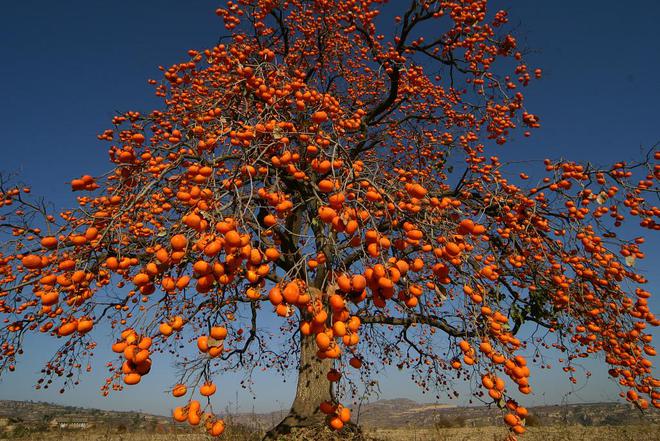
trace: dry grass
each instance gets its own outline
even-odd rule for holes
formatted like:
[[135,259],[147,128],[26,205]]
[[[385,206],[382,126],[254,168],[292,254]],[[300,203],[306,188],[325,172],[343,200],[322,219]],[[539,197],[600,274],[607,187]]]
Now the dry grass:
[[[647,425],[611,426],[590,427],[578,426],[564,426],[530,427],[524,436],[520,437],[521,441],[640,441],[651,441],[660,440],[660,425]],[[376,441],[502,441],[508,432],[502,427],[478,427],[472,428],[416,429],[412,428],[390,429],[374,429],[366,432],[367,437]],[[108,434],[88,432],[50,432],[38,434],[38,439],[45,441],[60,441],[64,439],[68,441],[202,441],[214,439],[203,434],[164,434],[120,433]],[[226,441],[256,441],[261,438],[257,433],[233,433],[229,432],[219,439]],[[7,439],[19,441],[35,440],[34,435],[24,438],[5,438],[0,434],[0,440]]]
[[[524,441],[637,441],[641,440],[652,441],[660,439],[660,425],[631,425],[629,426],[602,426],[598,427],[566,426],[530,427],[524,436],[518,438]],[[367,432],[368,434],[384,441],[501,441],[508,433],[504,427],[479,427],[477,428],[420,429],[407,428],[403,429],[378,429]]]
[[[629,426],[606,426],[596,427],[570,426],[530,427],[524,436],[520,437],[521,441],[632,441],[651,441],[660,440],[660,425],[631,425]],[[374,429],[365,433],[366,437],[374,441],[502,441],[508,433],[504,427],[477,427],[479,428],[413,429]],[[60,441],[64,439],[68,441],[204,441],[214,439],[204,434],[173,434],[117,433],[112,434],[73,432],[51,432],[30,435],[26,437],[9,437],[0,435],[0,440],[28,441],[37,439],[45,441]],[[258,441],[262,437],[256,433],[244,434],[228,433],[219,439],[226,441]],[[320,437],[300,436],[285,439],[295,441],[319,439]]]
[[[153,434],[133,433],[111,434],[93,433],[71,432],[51,432],[49,433],[40,433],[37,435],[39,440],[48,441],[60,441],[64,440],[69,441],[204,441],[213,439],[216,440],[220,439],[226,441],[242,441],[246,438],[238,438],[230,436],[219,438],[215,438],[202,434]],[[8,439],[14,441],[22,441],[35,440],[34,434],[26,438],[3,438],[0,435],[0,440]],[[253,438],[255,441],[261,438]]]
[[220,438],[214,438],[202,432],[198,433],[144,433],[140,432],[110,433],[105,433],[97,431],[55,431],[34,433],[21,437],[9,436],[0,434],[0,440],[23,441],[91,441],[208,441],[212,440],[233,441],[261,441],[262,434],[252,432],[238,432],[229,430]]

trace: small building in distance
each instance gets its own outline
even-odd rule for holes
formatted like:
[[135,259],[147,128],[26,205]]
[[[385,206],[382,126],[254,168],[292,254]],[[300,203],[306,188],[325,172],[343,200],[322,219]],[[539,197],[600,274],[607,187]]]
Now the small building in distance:
[[49,425],[54,428],[65,430],[84,430],[93,427],[93,422],[85,417],[56,417],[51,420]]

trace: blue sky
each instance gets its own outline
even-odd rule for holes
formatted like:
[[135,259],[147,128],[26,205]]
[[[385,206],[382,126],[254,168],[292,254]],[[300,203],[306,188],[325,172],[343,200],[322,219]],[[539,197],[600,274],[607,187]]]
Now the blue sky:
[[[13,172],[58,207],[70,205],[73,199],[66,182],[85,173],[98,174],[108,171],[107,145],[96,140],[96,135],[110,126],[110,120],[117,110],[149,110],[160,104],[145,80],[159,77],[158,65],[166,66],[186,58],[187,49],[211,47],[225,31],[214,12],[220,2],[205,0],[191,2],[156,0],[97,2],[74,0],[63,2],[24,0],[5,4],[0,19],[0,153],[0,172]],[[528,65],[544,69],[544,78],[525,91],[529,108],[541,117],[542,127],[529,139],[519,137],[496,152],[506,160],[564,157],[606,163],[633,158],[660,141],[657,104],[660,100],[660,40],[656,26],[660,16],[660,3],[648,0],[637,0],[625,5],[611,0],[545,1],[524,2],[497,0],[489,7],[508,9],[522,46],[529,48]],[[93,374],[85,377],[80,387],[61,396],[54,392],[35,392],[32,387],[50,340],[42,337],[33,341],[20,370],[0,381],[0,399],[34,399],[97,407],[140,409],[158,413],[168,412],[162,391],[171,378],[167,361],[135,387],[104,400],[97,391],[101,380]],[[293,395],[293,378],[285,383],[273,375],[263,374],[256,377],[257,400],[241,392],[237,397],[242,410],[267,410],[287,408]],[[540,404],[560,402],[572,388],[563,374],[542,371],[534,377],[536,394],[529,400]],[[618,389],[595,364],[587,363],[595,374],[586,387],[569,397],[571,401],[615,400]],[[384,398],[407,397],[427,402],[434,398],[422,396],[404,373],[388,372],[381,386]],[[652,292],[658,287],[659,242],[656,237],[644,248],[649,257],[640,267],[647,272]],[[223,393],[216,399],[219,408],[236,401],[237,376],[228,376],[218,382]],[[658,300],[652,301],[652,310],[659,314]],[[103,354],[100,350],[97,364],[102,369]]]

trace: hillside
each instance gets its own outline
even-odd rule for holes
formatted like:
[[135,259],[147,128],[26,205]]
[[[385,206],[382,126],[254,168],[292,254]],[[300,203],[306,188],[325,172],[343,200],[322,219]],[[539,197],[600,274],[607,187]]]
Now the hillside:
[[[475,406],[471,407],[457,407],[444,404],[420,403],[407,399],[393,399],[364,404],[358,408],[354,408],[354,419],[364,429],[387,428],[396,428],[412,426],[419,427],[479,427],[496,426],[501,424],[502,412],[496,407]],[[587,403],[580,404],[540,406],[529,408],[530,416],[527,420],[528,425],[548,426],[559,425],[604,426],[617,426],[635,424],[660,424],[660,411],[652,410],[642,413],[628,403]],[[233,420],[252,427],[263,429],[271,427],[283,416],[279,411],[265,414],[239,414],[233,416]]]
[[[0,435],[18,437],[39,432],[88,431],[107,433],[192,433],[187,425],[174,424],[168,417],[138,412],[112,411],[66,406],[42,402],[20,401],[0,401]],[[354,411],[355,420],[366,430],[378,430],[409,428],[421,429],[466,428],[481,428],[501,425],[501,413],[497,408],[477,407],[454,407],[442,404],[419,403],[406,399],[393,399],[364,404]],[[526,424],[531,427],[572,426],[602,426],[655,425],[660,424],[660,411],[650,411],[644,414],[625,403],[591,403],[532,407]],[[277,423],[282,416],[279,411],[265,414],[238,414],[225,416],[230,424],[244,432],[260,432]]]
[[128,411],[112,411],[61,405],[43,402],[0,400],[0,434],[7,434],[11,433],[15,436],[19,434],[63,430],[74,430],[81,431],[93,429],[100,429],[114,432],[141,431],[168,433],[180,430],[173,425],[168,417]]
[[[501,423],[502,413],[497,407],[455,407],[433,404],[421,404],[408,400],[387,400],[364,405],[360,413],[360,424],[366,428],[387,427],[405,427],[413,420],[416,427],[477,427],[496,426]],[[640,423],[660,424],[660,411],[650,411],[643,414],[627,403],[589,403],[581,404],[542,406],[529,408],[530,414],[526,424],[542,426],[567,425],[600,426],[624,425]]]

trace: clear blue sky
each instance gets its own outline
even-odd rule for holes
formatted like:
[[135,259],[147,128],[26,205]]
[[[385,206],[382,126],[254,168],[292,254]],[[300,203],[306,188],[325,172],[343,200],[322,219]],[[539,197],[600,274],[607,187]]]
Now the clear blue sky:
[[[219,2],[207,0],[188,2],[169,0],[114,1],[110,2],[73,0],[63,2],[24,0],[4,3],[0,20],[0,172],[17,172],[23,181],[31,184],[34,192],[54,202],[57,207],[69,205],[74,201],[65,182],[84,173],[99,174],[108,170],[106,145],[96,140],[96,135],[110,126],[109,120],[119,110],[148,110],[160,104],[145,80],[159,77],[158,65],[166,66],[186,58],[186,50],[211,47],[225,31],[214,12]],[[636,0],[625,4],[611,0],[507,1],[497,0],[490,7],[509,9],[513,24],[518,24],[519,41],[532,51],[527,60],[531,66],[544,68],[544,79],[525,91],[529,108],[541,117],[542,128],[530,139],[518,139],[498,151],[504,159],[535,159],[564,157],[606,163],[637,157],[640,151],[660,142],[660,127],[657,107],[660,100],[660,36],[656,26],[660,19],[660,3],[649,0]],[[141,409],[158,413],[169,412],[162,391],[172,378],[166,360],[139,385],[105,400],[97,391],[101,381],[95,374],[84,377],[81,387],[62,396],[54,392],[35,392],[32,386],[51,339],[35,339],[19,370],[0,381],[0,399],[31,399],[116,409]],[[257,401],[242,392],[238,399],[243,410],[265,410],[287,408],[292,397],[292,382],[283,383],[271,374],[256,377]],[[536,394],[527,402],[552,403],[560,401],[571,388],[563,374],[539,372],[533,378]],[[595,401],[616,399],[618,388],[606,378],[604,369],[588,363],[595,375],[587,386],[569,399]],[[404,374],[390,372],[381,387],[384,398],[405,397],[426,401],[433,398],[422,396]],[[650,257],[640,266],[649,273],[651,291],[658,291],[659,239],[652,239],[645,250]],[[237,376],[219,380],[218,408],[236,400]],[[652,311],[660,313],[657,299],[652,302]],[[102,357],[95,363],[102,369]]]

